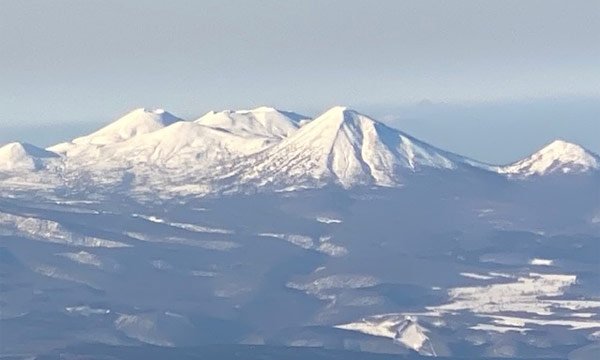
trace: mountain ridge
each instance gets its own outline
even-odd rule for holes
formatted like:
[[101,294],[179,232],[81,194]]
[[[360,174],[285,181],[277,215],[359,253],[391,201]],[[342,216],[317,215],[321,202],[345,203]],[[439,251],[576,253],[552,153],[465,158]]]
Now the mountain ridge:
[[539,176],[558,173],[566,174],[571,173],[582,173],[587,171],[600,169],[600,156],[581,146],[561,139],[556,139],[532,154],[518,161],[508,165],[499,168],[499,172],[515,176]]
[[213,128],[226,130],[238,135],[251,136],[255,135],[267,137],[282,138],[290,136],[299,128],[301,122],[310,118],[305,116],[291,112],[279,110],[271,107],[262,106],[251,110],[225,110],[219,112],[211,111],[193,122]]
[[[265,191],[291,190],[336,185],[346,189],[358,186],[402,187],[409,176],[434,172],[468,172],[474,174],[484,173],[515,180],[527,180],[550,175],[569,176],[596,173],[600,170],[600,157],[585,148],[562,140],[557,140],[530,156],[510,165],[490,165],[436,147],[352,109],[342,106],[333,107],[314,119],[294,113],[264,106],[249,110],[210,112],[195,121],[181,119],[164,110],[135,109],[112,123],[90,134],[40,150],[59,157],[61,166],[48,169],[56,179],[70,178],[69,185],[78,179],[91,179],[103,184],[131,177],[131,186],[170,192],[174,189],[184,189],[182,194],[197,195],[214,192]],[[23,155],[25,166],[14,166],[6,159],[0,171],[9,174],[16,169],[44,170],[46,161]]]

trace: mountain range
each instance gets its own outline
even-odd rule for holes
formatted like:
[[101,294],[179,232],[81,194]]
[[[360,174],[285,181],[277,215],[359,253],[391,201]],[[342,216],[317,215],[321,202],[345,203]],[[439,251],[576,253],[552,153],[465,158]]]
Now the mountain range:
[[600,157],[579,145],[557,139],[525,159],[506,165],[488,164],[439,148],[349,108],[336,106],[313,119],[300,114],[264,107],[248,110],[210,112],[195,120],[184,120],[164,110],[136,109],[95,132],[43,149],[22,142],[0,146],[0,358],[106,358],[126,360],[134,358],[239,358],[240,353],[250,359],[314,358],[417,359],[430,356],[457,358],[568,358],[574,360],[596,360],[600,342]]
[[591,174],[598,173],[600,166],[600,156],[578,145],[561,140],[554,141],[525,159],[506,165],[490,165],[436,147],[346,107],[336,106],[314,119],[295,113],[264,107],[249,110],[210,112],[195,121],[183,120],[164,110],[136,109],[95,132],[45,149],[28,144],[14,143],[0,147],[0,171],[3,179],[10,179],[13,184],[28,172],[44,172],[44,183],[59,188],[84,185],[78,180],[83,178],[86,186],[96,183],[146,193],[155,191],[185,195],[203,195],[227,192],[292,190],[298,188],[317,188],[330,185],[348,188],[359,186],[398,187],[415,174],[460,172],[487,173],[511,179],[529,179],[537,177]]

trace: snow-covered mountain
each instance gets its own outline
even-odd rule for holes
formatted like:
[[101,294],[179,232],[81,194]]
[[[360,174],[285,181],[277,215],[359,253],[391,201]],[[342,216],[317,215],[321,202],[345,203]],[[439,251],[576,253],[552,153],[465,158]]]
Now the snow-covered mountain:
[[[336,328],[358,332],[374,336],[390,338],[409,349],[413,350],[423,355],[430,356],[436,356],[438,355],[428,335],[430,331],[419,323],[415,316],[390,314],[388,315],[382,315],[361,319],[360,321],[336,326]],[[443,351],[439,356],[444,354]]]
[[[111,358],[139,347],[154,356],[168,348],[175,359],[198,354],[189,347],[220,344],[241,346],[237,354],[266,348],[270,355],[261,358],[288,358],[279,351],[305,346],[354,351],[347,358],[365,352],[460,358],[505,357],[594,359],[600,334],[599,237],[598,156],[573,144],[558,141],[531,157],[511,166],[490,166],[440,149],[350,109],[336,106],[314,120],[270,108],[209,113],[196,121],[181,120],[163,111],[139,109],[94,133],[44,150],[28,144],[12,143],[0,149],[0,331],[0,357],[22,354],[29,359],[43,354],[89,358]],[[214,352],[206,358],[227,358]],[[109,345],[107,354],[94,353]]]
[[407,316],[405,321],[398,325],[395,336],[395,340],[412,349],[422,354],[429,356],[437,356],[436,352],[427,334],[429,331],[418,323],[412,316]]
[[[268,107],[247,110],[211,112],[194,121],[183,120],[164,110],[137,109],[95,132],[51,147],[30,152],[4,149],[6,159],[0,167],[4,173],[27,170],[48,170],[48,176],[37,176],[47,188],[69,187],[79,184],[90,186],[101,184],[124,191],[137,189],[142,192],[198,196],[212,194],[254,191],[265,192],[336,185],[347,189],[357,186],[375,186],[392,187],[404,185],[410,176],[436,173],[452,174],[474,178],[481,175],[518,180],[532,175],[577,174],[600,168],[598,156],[574,144],[556,141],[530,157],[508,166],[492,166],[440,149],[346,107],[335,106],[312,121],[305,116]],[[47,167],[40,158],[52,157],[60,155],[60,166]],[[12,184],[31,183],[31,179],[12,179]],[[119,186],[125,182],[126,188]]]
[[250,110],[241,110],[235,111],[227,110],[219,112],[211,111],[194,122],[205,126],[223,130],[242,136],[254,136],[284,138],[289,136],[295,132],[302,122],[308,120],[308,117],[294,113],[280,110],[270,107],[260,107]]
[[600,156],[578,145],[561,140],[556,140],[526,158],[509,165],[499,168],[499,172],[513,176],[521,177],[536,176],[542,176],[552,174],[562,174],[583,173],[600,169]]
[[[81,178],[108,185],[112,182],[116,185],[129,177],[131,186],[140,188],[159,187],[163,192],[168,192],[176,186],[196,185],[201,178],[212,178],[225,171],[226,166],[240,157],[256,153],[278,141],[280,137],[297,129],[297,121],[301,116],[272,109],[260,108],[252,111],[210,113],[195,122],[180,119],[163,110],[153,110],[137,109],[107,126],[91,134],[48,148],[65,154],[64,178],[74,185]],[[231,122],[224,121],[224,117],[229,118]],[[199,184],[207,186],[212,184]]]
[[348,108],[338,106],[331,109],[302,127],[291,136],[249,160],[244,166],[240,176],[242,182],[256,183],[260,185],[309,186],[337,183],[347,188],[357,185],[368,185],[391,186],[398,185],[405,174],[427,169],[442,169],[449,170],[467,166],[475,166],[476,162],[439,149]]
[[103,146],[118,143],[132,138],[136,136],[146,134],[163,128],[181,120],[183,120],[162,109],[151,109],[139,108],[132,111],[99,130],[87,135],[74,139],[70,142],[58,144],[47,149],[59,153],[67,153],[71,150],[79,148],[80,150],[84,145],[93,146]]
[[9,171],[26,171],[41,170],[50,159],[55,159],[59,157],[58,154],[42,149],[30,144],[25,143],[13,142],[0,147],[0,170]]
[[216,161],[228,161],[238,156],[250,154],[261,150],[270,143],[271,139],[257,136],[238,136],[227,131],[211,128],[194,122],[180,121],[158,130],[133,137],[127,140],[112,144],[108,144],[69,158],[73,166],[81,161],[93,165],[109,165],[127,167],[134,165],[141,167],[163,166],[167,169],[179,168],[184,171],[190,167],[209,167]]

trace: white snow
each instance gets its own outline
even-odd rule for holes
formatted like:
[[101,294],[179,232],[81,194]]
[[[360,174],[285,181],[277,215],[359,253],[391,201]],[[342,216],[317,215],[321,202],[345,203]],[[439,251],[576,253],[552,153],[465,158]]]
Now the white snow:
[[545,175],[556,173],[579,173],[600,168],[600,157],[586,149],[578,145],[561,140],[555,140],[537,152],[528,157],[513,164],[499,168],[499,172],[511,175],[520,176]]
[[287,287],[299,290],[303,290],[310,294],[318,294],[322,291],[334,289],[355,289],[371,287],[376,285],[380,282],[375,278],[368,275],[344,274],[337,274],[319,278],[308,283],[288,282]]
[[561,306],[543,297],[564,295],[564,290],[576,282],[576,275],[546,274],[529,273],[531,274],[517,278],[515,282],[490,284],[484,286],[462,287],[454,288],[449,290],[449,295],[452,301],[444,305],[427,307],[428,310],[443,312],[468,311],[479,314],[504,312],[509,311],[530,313],[540,315],[549,315],[553,313],[553,308]]
[[193,270],[189,273],[193,276],[200,277],[214,277],[218,275],[216,272],[210,271],[197,270]]
[[[436,356],[435,352],[430,345],[430,349],[423,349],[429,340],[426,334],[428,330],[422,327],[415,321],[408,320],[403,324],[398,327],[396,336],[396,340],[398,341],[407,347],[419,352],[423,351],[422,350],[427,351],[426,354],[427,355]],[[429,352],[426,350],[430,350],[432,352]]]
[[491,276],[484,275],[473,273],[467,272],[463,272],[459,274],[461,275],[461,276],[474,279],[483,280],[488,280],[494,278]]
[[598,314],[594,313],[571,313],[570,316],[581,318],[591,318],[596,316]]
[[348,254],[348,250],[345,247],[328,242],[321,242],[316,248],[317,251],[321,252],[333,257],[340,257],[344,256]]
[[60,223],[50,220],[21,216],[0,212],[0,228],[9,229],[15,233],[29,238],[34,240],[65,244],[65,245],[89,247],[102,247],[111,248],[128,247],[131,245],[115,241],[97,238],[92,236],[80,235],[67,230]]
[[336,325],[336,328],[355,331],[374,336],[386,337],[394,340],[402,344],[408,348],[416,351],[423,355],[436,356],[434,349],[427,334],[430,331],[420,325],[415,317],[395,314],[387,314],[385,315],[378,315],[362,319],[358,322]]
[[224,130],[231,133],[242,136],[257,136],[271,138],[284,138],[293,134],[297,129],[301,121],[307,117],[297,114],[286,112],[269,107],[261,107],[251,110],[243,110],[233,111],[229,110],[218,112],[211,111],[194,122],[212,128]]
[[194,232],[204,233],[227,234],[231,234],[234,232],[231,230],[208,227],[195,224],[172,222],[166,221],[165,219],[159,218],[155,216],[150,216],[138,214],[132,214],[133,217],[141,218],[147,220],[151,222],[163,224],[170,226],[179,228]]
[[312,238],[307,236],[294,234],[269,233],[260,233],[259,236],[276,238],[284,240],[304,249],[313,249],[314,245]]
[[149,344],[161,346],[173,346],[173,344],[170,340],[166,339],[162,336],[157,328],[156,319],[148,315],[143,314],[137,315],[125,314],[121,314],[114,322],[115,327],[127,336]]
[[171,237],[157,236],[133,232],[126,232],[125,235],[137,240],[157,243],[174,244],[190,246],[201,248],[208,250],[221,251],[228,251],[242,246],[238,243],[227,240],[206,240],[192,239],[177,237]]
[[369,318],[361,319],[360,321],[351,323],[336,325],[335,328],[357,331],[365,334],[393,339],[396,335],[396,329],[400,320],[394,317],[388,317],[382,315],[378,316],[374,316]]
[[342,220],[339,219],[322,216],[321,217],[317,217],[316,220],[321,223],[330,224],[337,224],[342,223]]
[[98,256],[85,251],[81,251],[76,253],[61,253],[57,255],[65,257],[80,264],[89,265],[100,268],[104,265],[101,260]]
[[172,265],[167,262],[166,261],[161,259],[156,259],[158,260],[153,260],[151,263],[154,268],[158,270],[167,270],[172,269]]
[[[450,170],[473,169],[497,173],[515,178],[554,173],[577,173],[600,168],[599,156],[577,145],[558,140],[530,157],[508,166],[491,166],[437,148],[346,107],[336,106],[311,121],[303,121],[304,116],[267,107],[246,110],[210,112],[196,121],[184,121],[163,110],[137,109],[94,133],[48,148],[51,152],[28,145],[15,143],[0,148],[0,172],[13,174],[0,178],[0,185],[8,190],[72,188],[117,188],[139,198],[151,197],[164,199],[187,195],[202,196],[218,193],[226,194],[262,191],[288,192],[334,184],[347,188],[361,185],[402,187],[408,174],[420,173],[428,169]],[[488,209],[482,209],[480,215],[488,215]]]
[[423,168],[453,169],[457,167],[461,158],[442,151],[345,107],[334,107],[299,129],[296,133],[251,159],[252,166],[242,166],[241,181],[255,183],[262,186],[269,184],[280,185],[282,189],[289,185],[319,185],[329,181],[336,182],[345,187],[363,184],[390,186],[398,185],[402,172],[413,172]]
[[547,259],[538,258],[534,258],[529,261],[530,266],[531,265],[542,266],[552,266],[553,264],[553,260]]
[[77,306],[67,307],[64,309],[68,312],[72,314],[75,314],[87,317],[93,315],[103,315],[110,314],[110,309],[97,308],[93,308],[87,305],[80,305],[82,306]]
[[284,240],[304,249],[309,250],[314,250],[328,255],[334,257],[340,257],[348,254],[348,250],[344,247],[330,242],[331,237],[320,237],[318,245],[310,236],[294,234],[268,233],[259,233],[258,236],[276,238]]
[[506,278],[513,278],[516,276],[507,273],[495,272],[490,272],[487,274],[493,277]]
[[140,135],[150,133],[163,128],[181,120],[181,119],[161,109],[154,110],[150,109],[139,108],[130,112],[106,126],[91,134],[74,139],[71,144],[67,143],[61,144],[49,149],[59,152],[63,152],[75,145],[93,145],[100,146],[112,144],[124,141]]
[[469,327],[471,328],[470,329],[483,331],[490,332],[496,332],[501,333],[514,332],[525,333],[533,329],[529,328],[521,327],[505,326],[501,326],[490,324],[478,324],[474,326]]
[[90,282],[86,280],[66,272],[53,266],[43,264],[37,266],[33,269],[35,272],[48,277],[59,280],[67,281],[89,286],[90,287],[99,290],[97,287]]
[[492,319],[494,323],[503,326],[525,327],[527,324],[543,326],[562,326],[567,327],[573,330],[590,329],[600,329],[600,320],[581,320],[559,319],[529,318],[511,316],[489,315],[488,317]]
[[26,171],[41,170],[46,166],[48,161],[55,160],[59,158],[58,154],[36,147],[30,144],[24,143],[13,142],[0,147],[0,171]]

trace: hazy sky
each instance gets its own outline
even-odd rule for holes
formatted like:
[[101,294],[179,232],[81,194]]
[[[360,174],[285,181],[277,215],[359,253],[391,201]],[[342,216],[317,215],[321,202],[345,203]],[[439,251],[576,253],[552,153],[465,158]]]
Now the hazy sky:
[[[212,1],[86,0],[60,1],[0,0],[0,106],[2,110],[0,129],[12,129],[9,135],[0,135],[0,142],[7,141],[9,136],[20,136],[35,143],[36,135],[28,131],[15,132],[15,128],[54,126],[58,137],[63,127],[74,128],[103,123],[135,107],[163,107],[181,116],[193,117],[211,109],[246,108],[266,104],[313,114],[335,104],[349,105],[358,109],[371,109],[383,104],[388,108],[423,100],[460,104],[520,101],[543,98],[573,98],[600,99],[600,1],[507,0],[443,1],[306,1]],[[578,127],[577,120],[553,117],[549,114],[548,123]],[[600,152],[600,140],[587,145]],[[458,128],[469,125],[456,119]],[[432,126],[430,135],[436,138],[436,127]],[[591,130],[582,125],[582,132]]]

